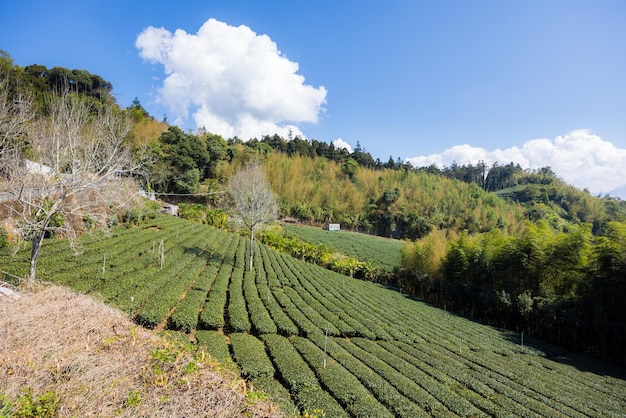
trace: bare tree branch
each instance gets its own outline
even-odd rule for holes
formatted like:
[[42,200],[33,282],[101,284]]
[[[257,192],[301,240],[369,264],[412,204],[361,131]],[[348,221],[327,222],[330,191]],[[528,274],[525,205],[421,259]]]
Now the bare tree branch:
[[143,166],[143,161],[134,155],[125,140],[130,128],[128,116],[108,106],[93,109],[93,103],[80,96],[66,92],[50,99],[47,115],[39,117],[29,125],[27,150],[22,146],[9,146],[1,157],[7,174],[0,187],[0,192],[4,192],[4,204],[18,221],[18,227],[23,236],[33,241],[29,274],[29,282],[34,281],[38,254],[45,234],[62,231],[66,237],[74,237],[83,226],[83,219],[86,215],[102,226],[106,226],[110,208],[126,204],[137,194],[137,188],[129,177]]
[[251,163],[232,175],[229,184],[229,192],[232,200],[234,212],[232,219],[235,223],[243,226],[249,231],[250,239],[249,267],[252,271],[253,263],[254,231],[261,226],[270,222],[277,218],[278,208],[277,202],[266,180],[263,168],[259,163]]

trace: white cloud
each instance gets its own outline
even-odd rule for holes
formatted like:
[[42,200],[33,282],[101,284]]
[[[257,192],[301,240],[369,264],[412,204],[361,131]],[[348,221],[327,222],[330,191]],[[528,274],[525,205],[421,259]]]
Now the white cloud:
[[345,149],[350,153],[354,152],[353,151],[351,145],[347,142],[340,138],[337,138],[332,142],[336,149],[341,149],[341,148]]
[[586,188],[595,194],[600,193],[605,194],[614,190],[626,183],[626,149],[621,149],[586,130],[577,130],[551,140],[547,139],[535,139],[527,141],[521,148],[513,147],[505,149],[487,150],[483,148],[475,147],[466,144],[452,147],[440,153],[426,156],[420,156],[406,159],[413,165],[419,167],[435,164],[439,167],[450,166],[454,161],[458,164],[475,164],[482,160],[490,167],[493,163],[506,164],[512,162],[519,164],[522,168],[535,169],[548,166],[560,177],[568,183],[580,188]]
[[277,49],[277,45],[266,35],[258,35],[245,25],[235,27],[210,18],[195,34],[190,34],[181,29],[171,32],[163,28],[148,27],[137,37],[136,44],[142,58],[152,63],[162,63],[166,77],[159,91],[160,100],[174,115],[174,119],[182,122],[191,116],[197,127],[204,127],[210,132],[216,133],[228,138],[236,136],[244,140],[254,137],[277,133],[285,138],[289,129],[296,135],[304,136],[300,130],[291,123],[306,122],[316,123],[326,101],[326,89],[322,86],[316,88],[305,84],[304,76],[297,74],[299,64],[289,60]]

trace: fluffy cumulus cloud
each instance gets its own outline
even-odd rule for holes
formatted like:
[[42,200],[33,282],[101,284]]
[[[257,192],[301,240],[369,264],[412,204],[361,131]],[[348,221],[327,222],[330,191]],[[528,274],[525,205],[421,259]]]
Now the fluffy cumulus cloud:
[[336,149],[341,149],[341,148],[345,149],[350,153],[352,153],[352,149],[351,145],[347,142],[340,138],[338,138],[332,142]]
[[165,78],[159,90],[160,101],[173,113],[179,123],[191,117],[197,126],[228,138],[236,136],[244,140],[273,133],[286,137],[291,128],[292,135],[304,136],[295,124],[301,122],[316,123],[326,101],[326,89],[305,84],[305,78],[297,73],[299,64],[289,60],[279,51],[275,42],[265,35],[259,35],[246,26],[235,27],[210,18],[194,35],[179,29],[173,33],[163,28],[148,27],[136,38],[136,45],[142,58],[152,63],[163,64]]
[[548,166],[565,181],[580,188],[585,188],[596,194],[604,194],[608,193],[625,198],[614,192],[626,184],[626,149],[621,149],[586,130],[577,130],[553,139],[535,139],[527,141],[521,148],[515,147],[492,150],[464,145],[455,146],[437,154],[408,158],[409,163],[417,167],[427,166],[434,164],[439,167],[450,166],[454,161],[458,164],[474,164],[482,160],[489,166],[495,163],[501,164],[516,163],[526,169],[536,169]]

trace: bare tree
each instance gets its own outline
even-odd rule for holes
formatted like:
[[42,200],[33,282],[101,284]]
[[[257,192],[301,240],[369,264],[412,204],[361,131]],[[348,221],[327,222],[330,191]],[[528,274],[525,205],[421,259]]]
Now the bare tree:
[[17,219],[17,227],[22,236],[32,241],[32,247],[28,280],[31,287],[35,278],[37,261],[45,234],[57,230],[63,230],[66,236],[75,235],[85,217],[100,225],[105,225],[111,208],[120,207],[130,201],[136,189],[127,177],[141,167],[142,161],[133,154],[126,143],[125,138],[130,128],[130,120],[126,115],[110,106],[96,106],[92,101],[66,91],[50,98],[46,115],[34,119],[27,134],[27,142],[6,145],[1,159],[6,172],[0,183],[0,192],[4,192],[4,204],[13,218]]
[[0,71],[0,155],[7,151],[9,144],[24,136],[27,124],[34,116],[34,109],[31,98],[21,93],[12,93],[10,80],[4,72]]
[[252,270],[253,266],[254,244],[254,233],[256,229],[276,219],[278,211],[278,204],[266,180],[263,168],[258,161],[254,163],[250,163],[243,168],[232,175],[229,184],[229,191],[233,204],[234,213],[233,220],[247,229],[250,236],[249,269]]

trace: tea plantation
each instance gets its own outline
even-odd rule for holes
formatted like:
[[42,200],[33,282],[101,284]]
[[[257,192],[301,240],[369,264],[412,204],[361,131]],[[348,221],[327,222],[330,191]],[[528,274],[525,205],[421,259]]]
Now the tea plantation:
[[401,252],[405,243],[404,241],[376,236],[363,234],[347,231],[332,231],[326,230],[316,227],[301,225],[285,224],[284,227],[286,231],[301,238],[302,240],[316,244],[324,244],[333,249],[348,256],[353,257],[361,261],[367,261],[386,271],[390,272],[401,266]]
[[[494,329],[445,312],[377,284],[352,279],[259,246],[253,272],[246,269],[247,238],[173,217],[158,217],[149,224],[84,235],[72,252],[64,240],[45,242],[40,260],[39,277],[103,298],[108,303],[128,313],[138,323],[150,328],[174,330],[188,334],[220,361],[236,363],[241,374],[257,387],[275,395],[287,412],[323,410],[327,417],[506,416],[551,417],[622,416],[626,414],[626,375],[622,369],[582,356],[575,355],[525,336],[523,344],[519,335]],[[0,256],[0,269],[24,276],[28,266],[28,248],[14,255],[4,249]]]

